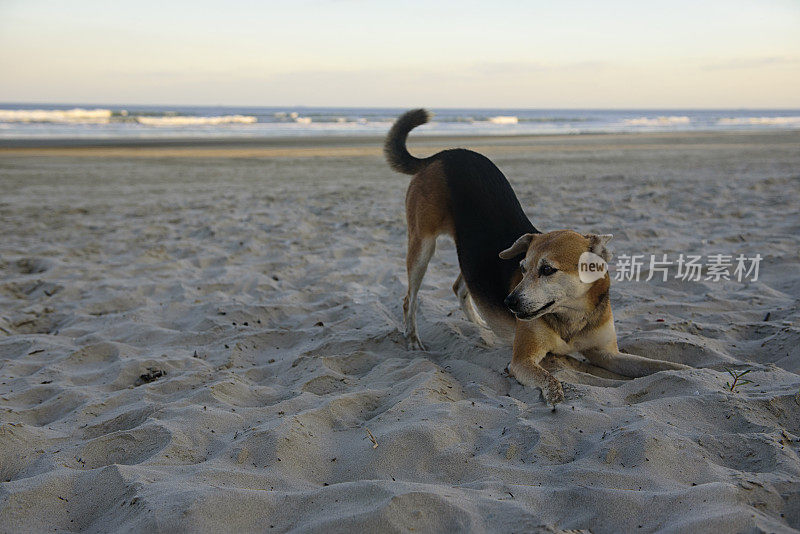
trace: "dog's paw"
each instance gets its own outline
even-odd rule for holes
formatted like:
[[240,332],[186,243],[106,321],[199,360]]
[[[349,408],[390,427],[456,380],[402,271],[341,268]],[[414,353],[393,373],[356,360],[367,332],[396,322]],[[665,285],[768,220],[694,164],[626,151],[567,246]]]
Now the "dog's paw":
[[556,405],[564,401],[564,392],[561,384],[558,380],[551,376],[550,376],[547,384],[542,390],[543,396],[546,403],[551,410],[555,412]]
[[411,336],[406,336],[406,340],[407,350],[416,351],[425,351],[427,350],[417,335],[409,335]]

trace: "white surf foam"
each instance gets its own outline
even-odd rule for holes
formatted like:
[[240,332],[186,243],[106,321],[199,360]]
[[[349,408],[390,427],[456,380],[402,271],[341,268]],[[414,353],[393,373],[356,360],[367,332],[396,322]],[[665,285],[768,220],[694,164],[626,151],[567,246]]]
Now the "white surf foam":
[[0,109],[0,122],[19,122],[28,123],[32,122],[55,123],[106,123],[110,121],[112,116],[112,111],[108,109],[91,109],[76,108],[68,110],[46,110],[42,109],[30,110],[18,110]]
[[514,116],[497,116],[493,117],[489,117],[488,122],[495,124],[517,124],[519,121],[518,117]]
[[686,116],[660,116],[655,118],[647,117],[642,117],[622,120],[624,124],[632,126],[658,126],[682,124],[689,124],[692,120]]
[[138,123],[150,126],[181,126],[210,125],[233,124],[252,124],[257,122],[257,118],[253,116],[239,115],[226,115],[224,116],[142,116],[135,117]]
[[783,116],[781,117],[747,117],[725,118],[719,119],[717,123],[721,125],[790,125],[788,126],[796,125],[800,126],[800,116]]

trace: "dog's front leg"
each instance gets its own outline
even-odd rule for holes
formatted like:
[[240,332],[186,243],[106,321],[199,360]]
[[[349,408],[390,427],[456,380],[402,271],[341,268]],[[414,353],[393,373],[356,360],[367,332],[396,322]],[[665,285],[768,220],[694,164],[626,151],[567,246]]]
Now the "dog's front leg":
[[508,367],[509,373],[517,379],[523,385],[540,388],[546,403],[554,410],[556,405],[564,400],[563,389],[559,381],[539,364],[548,352],[548,333],[534,324],[518,320],[516,329],[511,362]]
[[633,378],[645,376],[652,374],[659,371],[691,369],[691,367],[683,364],[651,359],[640,356],[607,349],[597,348],[581,351],[588,361],[595,365],[621,375]]
[[453,286],[453,290],[459,301],[460,306],[467,319],[476,324],[487,329],[490,328],[484,319],[480,315],[475,306],[474,300],[472,298],[462,274],[460,273]]

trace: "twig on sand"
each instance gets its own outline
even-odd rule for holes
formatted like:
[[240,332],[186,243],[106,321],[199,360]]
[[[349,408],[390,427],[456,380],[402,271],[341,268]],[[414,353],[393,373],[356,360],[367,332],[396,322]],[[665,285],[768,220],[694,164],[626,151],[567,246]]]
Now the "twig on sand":
[[365,429],[369,437],[373,444],[373,449],[377,448],[378,446],[378,442],[368,428],[365,427]]
[[740,378],[752,371],[752,369],[748,369],[738,373],[736,371],[726,368],[724,369],[732,376],[733,380],[732,382],[726,382],[726,387],[733,393],[737,386],[748,384],[753,382],[752,381]]

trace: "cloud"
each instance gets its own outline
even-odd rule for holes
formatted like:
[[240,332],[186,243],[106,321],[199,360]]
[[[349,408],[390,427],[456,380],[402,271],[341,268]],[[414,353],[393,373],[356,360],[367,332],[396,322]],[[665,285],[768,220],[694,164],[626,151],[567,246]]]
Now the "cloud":
[[565,71],[587,71],[603,69],[612,66],[611,63],[602,61],[583,61],[556,63],[547,62],[479,62],[464,67],[464,70],[471,71],[476,74],[485,75],[517,75],[536,74],[544,72]]
[[769,56],[767,57],[745,58],[735,58],[706,64],[701,67],[705,70],[720,70],[743,69],[800,65],[800,57],[784,56]]

